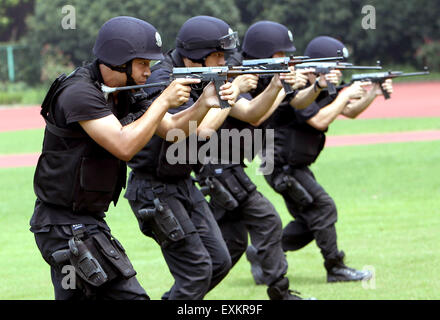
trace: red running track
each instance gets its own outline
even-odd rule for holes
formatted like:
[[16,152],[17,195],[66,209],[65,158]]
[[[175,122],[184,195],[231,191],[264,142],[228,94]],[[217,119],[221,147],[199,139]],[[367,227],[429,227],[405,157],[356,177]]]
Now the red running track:
[[394,85],[394,91],[391,99],[385,100],[382,96],[377,98],[369,108],[362,113],[359,117],[364,119],[373,118],[388,118],[403,117],[407,118],[416,117],[440,117],[440,82],[429,82],[427,83],[399,83]]
[[[430,82],[426,83],[400,83],[394,85],[394,92],[391,100],[386,100],[382,97],[378,97],[373,103],[359,118],[383,118],[406,117],[440,117],[440,82]],[[23,108],[6,108],[0,109],[0,132],[40,128],[44,127],[44,122],[39,113],[41,111],[39,106]]]
[[6,108],[0,109],[0,132],[9,131],[14,131],[30,129],[36,129],[45,127],[45,123],[40,113],[40,106],[31,106],[33,107],[11,108]]
[[35,154],[30,154],[8,155],[0,155],[0,168],[10,168],[27,167],[31,167],[36,166],[36,165],[38,161],[39,153],[33,153]]
[[440,130],[432,130],[430,131],[422,131],[404,132],[392,133],[370,134],[353,135],[345,136],[327,136],[325,147],[331,147],[361,145],[388,143],[410,142],[423,141],[429,141],[440,140]]
[[[427,83],[413,83],[395,84],[392,99],[386,100],[382,97],[377,98],[371,106],[359,117],[364,119],[375,118],[416,117],[440,117],[440,82],[431,82]],[[384,134],[373,134],[345,136],[329,136],[327,140],[326,146],[331,147],[335,146],[358,145],[381,143],[440,140],[440,131],[431,130],[430,131],[407,132]],[[35,105],[34,107],[16,108],[6,108],[0,109],[0,132],[42,128],[44,127],[44,122],[39,113],[41,108]],[[39,155],[39,154],[8,155],[0,155],[0,167],[12,167],[35,166]]]

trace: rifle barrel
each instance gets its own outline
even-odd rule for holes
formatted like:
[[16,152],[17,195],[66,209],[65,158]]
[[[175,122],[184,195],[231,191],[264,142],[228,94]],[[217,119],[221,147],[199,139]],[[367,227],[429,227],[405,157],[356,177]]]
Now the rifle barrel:
[[406,73],[402,73],[400,76],[406,77],[411,76],[417,76],[428,75],[431,73],[428,71],[424,71],[426,72],[420,72]]
[[296,60],[295,58],[297,57],[293,57],[293,61],[292,59],[289,63],[298,64],[307,63],[318,62],[322,62],[339,61],[344,60],[344,57],[336,57],[318,58],[300,59]]
[[226,73],[229,75],[235,75],[252,74],[266,74],[285,73],[290,73],[290,70],[284,69],[286,70],[248,70],[246,67],[246,70],[231,70]]
[[366,79],[368,78],[373,80],[376,79],[382,78],[387,79],[402,77],[421,76],[430,74],[430,72],[429,71],[419,72],[408,73],[404,73],[400,71],[390,71],[388,72],[379,73],[375,73],[357,74],[352,76],[352,80]]
[[342,69],[353,70],[382,70],[382,67],[380,66],[356,66],[350,65],[352,66],[340,66],[344,68]]
[[308,56],[291,56],[290,58],[293,60],[299,60],[312,59]]

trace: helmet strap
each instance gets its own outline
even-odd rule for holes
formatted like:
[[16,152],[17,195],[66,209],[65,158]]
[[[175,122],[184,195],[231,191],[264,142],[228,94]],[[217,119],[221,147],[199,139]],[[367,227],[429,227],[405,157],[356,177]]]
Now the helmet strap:
[[132,60],[122,65],[118,66],[114,66],[105,62],[101,60],[99,60],[99,63],[103,64],[112,70],[115,71],[122,73],[125,73],[127,77],[126,85],[128,86],[133,85],[137,85],[132,77]]
[[136,85],[136,83],[132,77],[132,63],[133,59],[126,64],[127,65],[125,73],[126,73],[127,79],[126,86]]

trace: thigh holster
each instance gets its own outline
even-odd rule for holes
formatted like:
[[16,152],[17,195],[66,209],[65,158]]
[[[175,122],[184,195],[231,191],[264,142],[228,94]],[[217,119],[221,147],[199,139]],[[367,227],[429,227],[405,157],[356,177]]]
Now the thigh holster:
[[[198,176],[200,182],[203,182],[207,178],[211,178],[211,185],[216,188],[218,194],[214,193],[210,193],[212,202],[229,211],[238,207],[240,203],[244,202],[252,192],[256,190],[256,186],[249,178],[244,171],[243,167],[239,165],[225,166],[205,165]],[[203,191],[210,191],[208,188]]]
[[313,202],[313,198],[307,190],[302,186],[300,182],[291,175],[284,171],[283,171],[274,178],[273,181],[274,188],[277,192],[282,193],[286,193],[295,203],[301,207],[306,207]]
[[126,254],[124,249],[117,239],[108,237],[102,232],[91,235],[86,235],[84,225],[72,225],[73,237],[68,241],[69,249],[61,250],[57,251],[52,254],[53,261],[58,265],[65,265],[69,263],[74,267],[76,272],[82,280],[91,285],[97,287],[120,276],[126,279],[133,277],[136,273]]
[[142,209],[138,211],[138,215],[140,219],[146,222],[150,223],[154,237],[162,248],[167,247],[170,243],[179,241],[185,237],[185,233],[182,227],[179,222],[170,208],[166,203],[162,202],[156,197],[153,202],[155,207]]
[[205,195],[210,195],[212,204],[216,205],[229,211],[233,210],[239,206],[239,204],[232,194],[225,187],[217,178],[213,177],[202,178],[199,182],[201,186],[201,192]]

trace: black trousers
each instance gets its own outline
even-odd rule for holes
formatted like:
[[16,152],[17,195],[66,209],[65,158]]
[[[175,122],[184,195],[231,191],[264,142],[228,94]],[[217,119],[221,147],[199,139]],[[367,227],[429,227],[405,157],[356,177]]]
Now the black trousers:
[[272,203],[258,191],[254,190],[248,196],[238,207],[232,211],[227,211],[220,207],[211,204],[211,206],[231,256],[233,266],[237,262],[246,250],[248,245],[248,234],[252,244],[257,250],[263,273],[265,284],[270,285],[286,275],[288,266],[286,258],[281,246],[282,224],[281,220]]
[[161,181],[151,176],[131,172],[125,197],[129,200],[130,206],[137,217],[141,231],[146,235],[154,238],[151,222],[146,222],[139,218],[137,212],[141,209],[154,207],[153,201],[156,196],[162,202],[166,202],[185,231],[185,238],[171,243],[165,247],[161,247],[164,258],[175,281],[172,287],[163,297],[164,299],[179,300],[184,299],[188,300],[201,299],[225,277],[231,268],[231,259],[219,228],[204,197],[194,184],[190,178],[177,180],[173,183]]
[[[59,250],[68,248],[68,241],[73,237],[70,225],[53,225],[41,230],[34,234],[37,245],[45,261],[50,265],[52,282],[54,287],[55,300],[83,300],[88,299],[107,300],[111,299],[118,300],[146,300],[150,298],[134,276],[126,280],[121,276],[106,283],[99,287],[93,287],[84,283],[79,276],[75,276],[75,284],[72,286],[71,280],[65,280],[69,273],[61,267],[55,264],[51,257],[52,253]],[[95,225],[87,225],[87,230],[90,235],[97,233],[104,233],[107,237],[111,237],[109,230],[105,230]],[[66,283],[69,285],[62,285]]]
[[[282,238],[282,243],[284,251],[294,251],[302,248],[314,240],[320,249],[325,260],[330,259],[334,259],[338,255],[337,238],[335,224],[337,221],[337,211],[336,206],[332,198],[316,180],[314,175],[310,169],[306,166],[289,168],[288,174],[292,175],[309,193],[313,198],[313,203],[307,207],[303,207],[291,199],[287,192],[281,192],[289,212],[295,219],[284,228]],[[276,176],[280,174],[286,174],[282,169],[276,168],[272,174],[265,176],[268,183],[275,189],[273,183]]]

